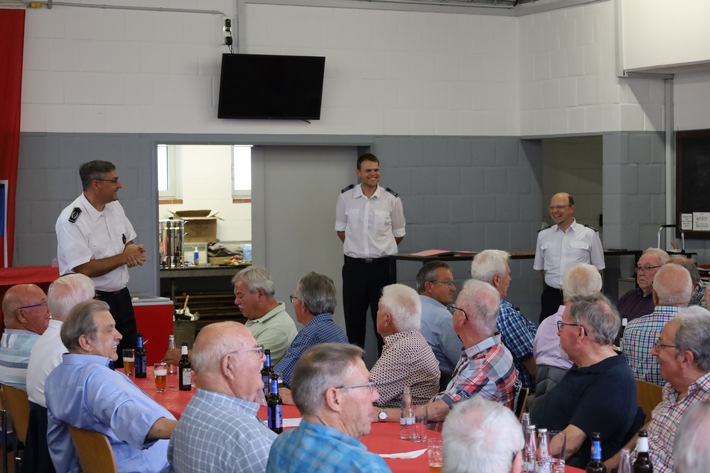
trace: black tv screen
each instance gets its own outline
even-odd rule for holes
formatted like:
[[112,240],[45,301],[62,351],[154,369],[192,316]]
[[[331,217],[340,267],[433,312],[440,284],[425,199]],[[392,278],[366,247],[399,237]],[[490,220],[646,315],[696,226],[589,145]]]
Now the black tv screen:
[[246,119],[294,119],[311,120],[320,118],[325,57],[245,54],[223,54],[218,107],[218,118]]

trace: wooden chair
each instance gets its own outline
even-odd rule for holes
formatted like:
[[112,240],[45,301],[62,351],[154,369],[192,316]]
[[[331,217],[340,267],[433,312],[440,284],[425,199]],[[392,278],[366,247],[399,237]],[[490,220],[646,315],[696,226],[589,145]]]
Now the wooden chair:
[[518,393],[516,397],[514,408],[514,412],[520,421],[522,421],[522,416],[525,411],[529,394],[529,388],[522,387]]
[[15,471],[19,472],[22,459],[21,450],[17,444],[18,442],[25,443],[29,424],[29,403],[28,396],[26,392],[4,384],[2,384],[2,392],[3,404],[9,413],[14,429],[16,441],[14,459]]
[[107,437],[100,433],[70,426],[67,426],[69,430],[80,461],[81,468],[83,473],[117,473],[117,468],[113,450]]
[[653,410],[662,400],[662,387],[655,384],[650,383],[638,380],[636,380],[637,398],[637,403],[643,410],[646,416],[646,422],[651,421],[651,414]]

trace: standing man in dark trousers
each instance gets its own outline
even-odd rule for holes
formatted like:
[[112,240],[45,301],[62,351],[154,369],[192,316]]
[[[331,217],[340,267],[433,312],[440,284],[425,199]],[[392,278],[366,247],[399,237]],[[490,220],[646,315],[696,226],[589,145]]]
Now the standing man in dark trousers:
[[[342,190],[337,202],[335,230],[344,245],[343,288],[344,311],[347,335],[350,342],[364,348],[366,333],[366,315],[368,307],[375,327],[378,302],[384,286],[394,283],[394,274],[389,256],[397,253],[397,246],[405,236],[405,222],[402,203],[398,195],[392,190],[378,185],[380,175],[379,160],[375,155],[367,153],[358,157],[356,175],[361,181],[361,185],[351,185]],[[378,335],[378,352],[381,352],[382,340]]]
[[569,268],[577,263],[584,263],[591,264],[601,271],[605,268],[603,248],[597,230],[588,226],[577,223],[574,217],[575,204],[573,198],[570,194],[562,192],[553,195],[550,204],[549,213],[554,225],[538,232],[534,264],[534,269],[542,271],[544,283],[544,287],[541,297],[541,309],[539,323],[556,312],[563,303],[561,286],[562,282],[562,277]]
[[97,297],[107,303],[116,322],[116,328],[123,336],[118,347],[118,360],[115,367],[122,367],[122,348],[135,348],[137,335],[136,322],[130,294],[127,285],[129,278],[128,269],[145,263],[144,246],[133,242],[137,235],[118,200],[117,191],[122,188],[115,166],[111,162],[97,160],[81,164],[79,172],[84,192],[61,212],[55,226],[58,243],[57,251],[60,274],[79,273],[91,277],[95,285]]

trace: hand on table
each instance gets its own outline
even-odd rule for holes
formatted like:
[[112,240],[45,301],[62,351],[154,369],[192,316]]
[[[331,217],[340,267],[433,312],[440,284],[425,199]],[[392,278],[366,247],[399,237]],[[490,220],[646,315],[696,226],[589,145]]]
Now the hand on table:
[[295,405],[293,401],[291,390],[288,388],[284,387],[279,389],[279,393],[282,399],[283,404],[290,405]]
[[169,349],[165,354],[161,362],[163,362],[177,366],[179,363],[181,356],[181,349],[176,348],[174,349]]

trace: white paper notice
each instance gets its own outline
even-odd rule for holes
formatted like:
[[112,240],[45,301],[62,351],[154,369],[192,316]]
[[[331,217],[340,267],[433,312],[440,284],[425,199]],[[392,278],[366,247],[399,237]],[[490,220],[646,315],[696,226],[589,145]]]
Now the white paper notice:
[[693,229],[693,215],[690,213],[685,213],[681,214],[681,229],[684,231],[692,231]]
[[710,231],[710,212],[693,212],[693,231]]

